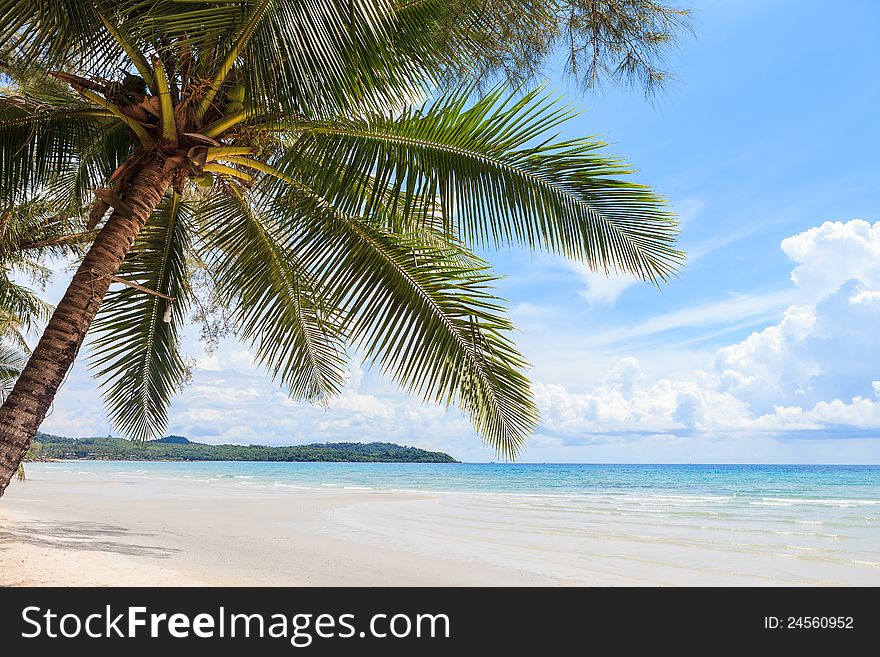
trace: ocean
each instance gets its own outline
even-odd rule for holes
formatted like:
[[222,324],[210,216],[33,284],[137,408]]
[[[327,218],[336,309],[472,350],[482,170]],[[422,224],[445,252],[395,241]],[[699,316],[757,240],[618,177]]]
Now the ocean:
[[831,508],[880,507],[880,465],[851,466],[839,465],[581,464],[522,464],[500,463],[425,464],[409,463],[289,463],[263,462],[135,462],[68,461],[49,464],[29,463],[27,469],[58,468],[90,474],[122,474],[153,478],[181,478],[207,481],[236,479],[249,480],[249,484],[264,486],[344,487],[368,489],[445,492],[504,493],[577,496],[629,496],[635,494],[659,499],[712,500],[729,505],[774,506],[818,506]]
[[[592,557],[615,558],[636,566],[648,554],[665,568],[728,574],[757,572],[754,563],[773,564],[765,579],[778,583],[880,583],[880,466],[764,465],[438,464],[214,462],[69,462],[27,464],[28,473],[36,478],[48,470],[76,475],[77,479],[190,483],[184,490],[208,488],[219,496],[280,497],[302,495],[304,491],[340,490],[363,495],[364,503],[335,512],[334,519],[360,538],[385,533],[384,540],[423,542],[425,548],[443,530],[445,545],[460,546],[463,555],[482,550],[486,559],[511,565],[536,556],[559,577],[576,577]],[[369,502],[382,490],[425,495],[425,502],[396,505]],[[473,538],[492,535],[498,540],[477,542]]]

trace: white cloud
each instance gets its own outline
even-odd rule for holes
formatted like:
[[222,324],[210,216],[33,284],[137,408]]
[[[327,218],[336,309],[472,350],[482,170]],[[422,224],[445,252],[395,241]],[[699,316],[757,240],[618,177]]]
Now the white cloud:
[[627,359],[620,364],[627,372],[628,383],[623,384],[610,378],[587,393],[571,393],[560,385],[539,383],[535,385],[536,395],[542,414],[542,431],[574,437],[593,434],[632,434],[677,432],[695,430],[725,430],[735,428],[736,419],[748,414],[747,405],[732,395],[715,389],[699,376],[692,380],[661,379],[650,385],[644,385],[637,363],[632,359]]
[[452,444],[463,435],[474,436],[469,424],[459,413],[405,396],[393,389],[385,390],[373,375],[356,368],[351,374],[343,392],[324,407],[311,405],[290,399],[285,392],[260,375],[205,370],[196,373],[195,382],[183,391],[172,415],[168,431],[213,444],[219,442],[277,444],[334,441],[390,441],[433,449],[450,449]]
[[603,272],[592,271],[587,266],[571,262],[570,267],[583,281],[585,288],[578,293],[591,306],[613,306],[623,292],[635,285],[640,284],[639,280],[630,275],[612,272],[607,275]]
[[720,326],[727,326],[747,320],[753,323],[768,319],[779,314],[795,297],[794,293],[788,289],[761,295],[733,295],[721,301],[698,305],[654,316],[628,329],[617,329],[599,333],[583,342],[592,346],[607,345],[684,328]]
[[849,403],[836,399],[829,402],[820,401],[812,409],[805,411],[799,407],[776,407],[775,415],[783,420],[783,428],[791,426],[793,422],[806,422],[811,429],[820,429],[831,426],[846,426],[862,429],[880,429],[880,382],[873,382],[877,399],[856,396]]
[[874,382],[874,397],[856,396],[846,402],[839,399],[821,401],[806,409],[799,406],[775,406],[766,413],[753,413],[749,403],[721,387],[718,380],[710,375],[696,372],[693,380],[661,379],[650,385],[638,385],[626,393],[615,385],[601,385],[585,393],[573,393],[558,385],[537,383],[534,388],[542,415],[542,433],[589,441],[593,435],[702,434],[713,435],[735,433],[746,435],[761,433],[779,434],[825,429],[830,427],[880,431],[880,382]]
[[787,309],[781,322],[751,335],[745,341],[720,350],[714,364],[727,389],[750,402],[754,411],[767,411],[771,406],[784,404],[811,405],[837,397],[852,398],[871,391],[871,383],[880,373],[880,342],[875,337],[880,322],[880,221],[872,225],[862,219],[847,222],[828,222],[783,240],[782,249],[796,264],[790,278],[797,288],[798,302]]
[[880,341],[875,338],[880,317],[880,225],[856,219],[849,222],[829,222],[782,241],[783,251],[797,263],[791,278],[797,289],[757,298],[740,298],[656,317],[628,331],[630,336],[767,311],[784,298],[797,300],[784,311],[781,321],[717,352],[713,369],[680,379],[660,379],[649,385],[634,358],[625,359],[598,385],[587,393],[573,393],[558,385],[536,384],[536,390],[544,415],[544,427],[548,432],[571,436],[631,432],[783,432],[816,430],[830,427],[880,431]]
[[809,299],[818,300],[837,290],[846,281],[858,279],[867,290],[880,290],[880,221],[873,224],[860,219],[844,222],[828,222],[783,240],[781,246],[786,255],[799,265],[791,272],[791,280]]
[[[757,406],[763,403],[771,406],[790,396],[802,394],[808,381],[819,372],[818,366],[807,352],[805,344],[815,324],[815,315],[812,309],[794,305],[786,311],[781,322],[751,335],[742,342],[723,348],[717,353],[714,366],[720,378],[722,387]],[[805,359],[793,358],[794,351],[804,354]]]
[[874,291],[865,290],[858,292],[849,298],[849,302],[852,304],[880,304],[880,291]]
[[716,358],[715,367],[727,389],[750,402],[754,411],[765,411],[773,405],[787,404],[808,405],[839,396],[848,398],[871,391],[871,382],[880,375],[880,342],[876,338],[876,329],[880,324],[880,303],[871,302],[873,292],[864,290],[861,280],[851,280],[815,305],[802,304],[794,305],[787,310],[781,322],[752,335],[742,342],[720,350]]

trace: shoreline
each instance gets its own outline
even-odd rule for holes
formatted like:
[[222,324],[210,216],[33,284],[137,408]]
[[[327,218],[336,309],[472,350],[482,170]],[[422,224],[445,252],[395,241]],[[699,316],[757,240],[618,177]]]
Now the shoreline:
[[130,471],[111,465],[88,468],[79,460],[79,469],[50,464],[34,469],[25,482],[13,481],[0,503],[0,585],[189,586],[599,586],[880,585],[880,561],[870,546],[865,558],[848,546],[874,536],[835,527],[836,518],[861,514],[876,528],[876,500],[863,507],[847,507],[832,516],[796,515],[782,523],[776,515],[788,508],[784,499],[767,506],[730,506],[729,498],[695,497],[689,503],[672,494],[662,499],[628,497],[626,503],[600,495],[574,502],[566,495],[462,491],[386,490],[339,483],[322,487],[253,481],[251,475],[210,479],[181,477],[179,468]]

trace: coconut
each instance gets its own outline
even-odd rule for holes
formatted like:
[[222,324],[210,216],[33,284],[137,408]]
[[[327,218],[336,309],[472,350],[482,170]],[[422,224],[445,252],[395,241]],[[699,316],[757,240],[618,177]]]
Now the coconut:
[[228,116],[239,112],[245,108],[242,102],[237,102],[229,102],[224,109],[224,114]]

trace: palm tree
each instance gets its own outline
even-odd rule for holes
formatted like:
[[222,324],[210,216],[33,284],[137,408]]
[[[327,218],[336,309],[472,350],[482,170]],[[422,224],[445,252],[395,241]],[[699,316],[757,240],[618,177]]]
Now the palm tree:
[[[10,205],[43,193],[67,211],[90,203],[88,227],[99,230],[0,413],[0,495],[5,488],[91,327],[94,336],[92,359],[113,423],[133,438],[146,439],[165,426],[169,401],[185,373],[176,338],[192,296],[188,262],[203,262],[233,316],[236,332],[293,397],[315,401],[334,395],[343,386],[347,347],[355,348],[409,391],[433,402],[459,404],[488,444],[512,458],[538,422],[523,359],[508,336],[512,326],[492,288],[493,274],[471,249],[516,246],[555,253],[603,270],[622,270],[654,283],[668,279],[680,261],[673,218],[651,189],[624,180],[630,170],[593,139],[554,140],[554,132],[572,113],[538,90],[508,94],[499,87],[476,97],[471,86],[439,94],[434,85],[480,54],[476,35],[486,19],[468,11],[441,44],[431,26],[448,25],[447,3],[436,0],[231,0],[219,2],[151,0],[41,2],[1,0],[0,58],[21,86],[0,105],[0,199]],[[122,280],[129,285],[110,291],[111,283]]]

